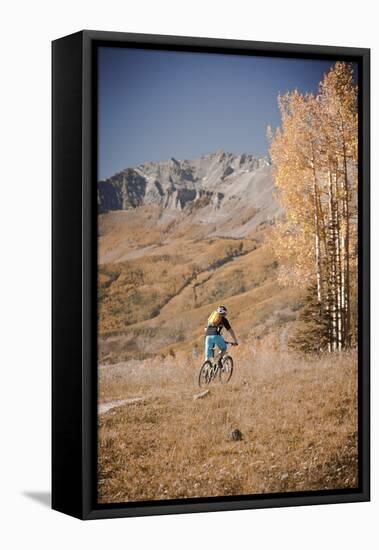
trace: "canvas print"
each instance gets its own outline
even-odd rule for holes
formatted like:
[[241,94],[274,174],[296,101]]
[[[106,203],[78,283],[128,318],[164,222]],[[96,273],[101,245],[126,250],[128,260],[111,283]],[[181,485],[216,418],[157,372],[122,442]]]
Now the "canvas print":
[[98,230],[98,418],[97,501],[104,504],[352,489],[358,487],[358,288],[358,66],[341,60],[311,59],[206,53],[99,46],[97,64],[98,167],[97,172]]

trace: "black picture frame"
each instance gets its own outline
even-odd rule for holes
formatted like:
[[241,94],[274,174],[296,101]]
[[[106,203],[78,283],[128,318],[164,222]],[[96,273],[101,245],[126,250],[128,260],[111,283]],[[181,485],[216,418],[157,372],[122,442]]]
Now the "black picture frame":
[[[52,76],[53,116],[52,129],[53,231],[52,300],[52,508],[81,519],[90,519],[290,506],[366,501],[370,500],[370,49],[306,45],[93,31],[85,30],[52,42]],[[154,501],[115,505],[97,505],[96,500],[97,403],[96,309],[97,231],[96,168],[97,135],[96,118],[96,48],[102,44],[153,49],[292,57],[312,59],[338,59],[357,62],[359,69],[359,183],[359,397],[359,485],[357,489],[212,498]]]

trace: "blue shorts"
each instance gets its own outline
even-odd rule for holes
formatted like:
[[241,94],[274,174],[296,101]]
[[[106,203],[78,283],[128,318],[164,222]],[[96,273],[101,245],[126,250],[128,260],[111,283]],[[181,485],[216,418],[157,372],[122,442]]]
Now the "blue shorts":
[[223,337],[221,335],[217,334],[218,335],[212,335],[206,336],[205,341],[205,359],[209,359],[214,357],[214,347],[217,346],[221,351],[225,351],[227,348],[227,346],[225,342]]

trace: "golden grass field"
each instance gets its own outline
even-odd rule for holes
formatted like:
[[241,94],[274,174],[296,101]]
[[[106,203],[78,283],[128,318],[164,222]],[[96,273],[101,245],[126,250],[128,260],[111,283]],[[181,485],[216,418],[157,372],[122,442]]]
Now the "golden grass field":
[[[203,358],[179,351],[175,355],[103,366],[99,368],[99,404],[142,396],[144,401],[122,404],[98,416],[98,502],[103,503],[269,493],[346,488],[357,486],[357,353],[353,352],[317,358],[306,358],[284,352],[267,351],[263,345],[259,349],[247,340],[230,352],[236,362],[233,377],[227,385],[211,384],[209,394],[200,400],[192,397],[198,393],[197,376]],[[242,441],[230,441],[228,437],[235,428],[242,432]]]

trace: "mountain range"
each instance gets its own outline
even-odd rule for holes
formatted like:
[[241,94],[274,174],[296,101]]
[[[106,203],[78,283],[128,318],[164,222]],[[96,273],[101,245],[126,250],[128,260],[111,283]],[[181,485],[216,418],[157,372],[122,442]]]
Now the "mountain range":
[[[179,160],[172,158],[166,161],[146,163],[133,168],[127,168],[111,177],[98,183],[98,209],[101,214],[117,210],[127,210],[144,206],[156,206],[167,212],[163,218],[173,217],[180,212],[191,217],[193,222],[201,224],[211,224],[226,229],[228,235],[236,237],[244,236],[261,223],[275,219],[280,213],[280,208],[275,197],[271,163],[267,158],[257,158],[250,154],[237,155],[220,151],[192,160]],[[238,227],[230,227],[232,219],[238,220]]]

